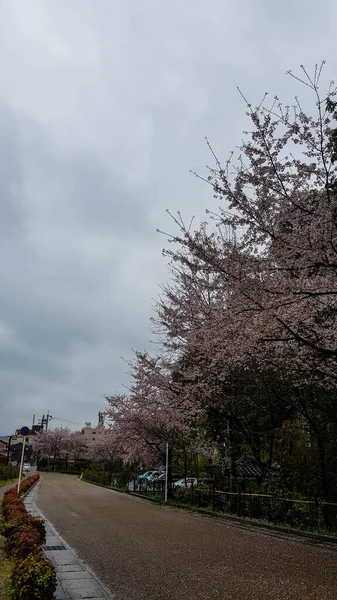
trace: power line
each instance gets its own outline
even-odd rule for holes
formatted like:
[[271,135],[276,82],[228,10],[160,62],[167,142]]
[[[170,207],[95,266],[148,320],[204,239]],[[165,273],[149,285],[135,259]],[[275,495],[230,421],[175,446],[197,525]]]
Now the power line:
[[49,418],[50,419],[59,420],[57,421],[68,423],[82,425],[82,423],[70,421],[68,420],[58,418],[50,415]]

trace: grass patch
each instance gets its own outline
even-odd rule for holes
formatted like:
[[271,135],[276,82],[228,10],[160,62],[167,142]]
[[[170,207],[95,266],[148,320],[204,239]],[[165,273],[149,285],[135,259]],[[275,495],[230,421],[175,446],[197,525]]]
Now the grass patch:
[[0,487],[2,487],[9,484],[17,482],[19,480],[16,478],[14,479],[4,480],[0,480]]
[[13,563],[9,560],[4,557],[4,553],[3,549],[4,545],[4,538],[0,535],[0,600],[13,600],[11,580],[11,575],[13,567]]
[[2,588],[0,594],[1,600],[13,600],[13,591],[11,581],[11,575],[13,567],[13,562],[3,558],[1,566],[1,572]]

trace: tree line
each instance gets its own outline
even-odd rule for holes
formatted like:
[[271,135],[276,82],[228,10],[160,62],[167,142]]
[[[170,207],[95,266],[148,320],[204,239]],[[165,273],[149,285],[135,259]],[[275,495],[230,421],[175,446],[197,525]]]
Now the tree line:
[[286,106],[276,97],[269,103],[268,96],[255,108],[243,97],[248,124],[237,157],[234,152],[223,165],[207,140],[213,162],[205,177],[198,175],[210,188],[215,208],[207,208],[205,222],[198,226],[184,221],[180,213],[171,215],[173,234],[162,233],[167,241],[164,254],[168,261],[169,276],[153,309],[151,322],[156,351],[152,353],[136,351],[128,363],[131,382],[126,393],[117,393],[108,397],[109,444],[115,456],[143,468],[161,466],[165,461],[166,442],[170,444],[170,468],[182,468],[185,475],[195,473],[203,459],[202,468],[216,467],[220,473],[230,473],[230,483],[236,482],[238,457],[249,456],[259,467],[261,475],[259,483],[266,491],[330,501],[337,500],[337,421],[336,400],[337,378],[337,177],[337,107],[333,83],[324,94],[320,89],[323,65],[316,66],[312,75],[303,67],[300,76],[288,73],[312,93],[312,116],[306,113],[297,97],[293,106]]
[[180,213],[171,216],[174,233],[165,235],[168,243],[163,255],[168,256],[169,282],[162,286],[160,298],[153,307],[152,328],[156,344],[156,353],[136,352],[129,363],[131,382],[128,392],[107,397],[111,430],[119,444],[124,460],[151,466],[163,462],[166,441],[170,440],[174,456],[187,464],[187,457],[203,454],[209,465],[216,463],[235,479],[237,458],[248,455],[261,467],[262,481],[267,479],[273,466],[277,466],[277,482],[289,493],[330,500],[337,500],[336,459],[337,451],[336,370],[337,348],[336,324],[337,308],[337,203],[336,163],[337,151],[335,88],[332,83],[324,94],[320,92],[323,65],[316,66],[312,75],[303,67],[300,76],[288,72],[312,93],[312,116],[304,111],[297,97],[294,106],[284,106],[276,96],[269,104],[267,95],[259,106],[253,107],[243,96],[249,128],[245,133],[237,156],[233,153],[224,165],[207,142],[214,163],[205,177],[196,175],[210,186],[217,208],[206,210],[206,221],[197,227],[184,221]]

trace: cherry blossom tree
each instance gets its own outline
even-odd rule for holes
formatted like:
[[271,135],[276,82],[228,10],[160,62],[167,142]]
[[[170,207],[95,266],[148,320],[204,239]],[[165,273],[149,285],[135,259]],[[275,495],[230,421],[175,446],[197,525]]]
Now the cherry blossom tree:
[[297,434],[297,442],[308,457],[308,476],[301,477],[300,468],[293,475],[293,487],[305,494],[310,476],[310,493],[333,498],[333,469],[337,468],[336,453],[337,413],[336,409],[337,313],[337,206],[336,161],[337,153],[335,92],[332,83],[325,94],[320,92],[322,65],[316,67],[312,76],[302,67],[302,76],[289,74],[313,94],[313,116],[307,115],[297,98],[293,107],[285,106],[276,98],[269,105],[267,95],[255,109],[242,95],[250,125],[244,136],[237,161],[233,154],[225,165],[221,164],[208,142],[215,163],[204,180],[212,189],[219,206],[218,211],[207,210],[208,220],[196,229],[185,224],[180,214],[172,217],[177,233],[166,236],[170,245],[163,253],[169,258],[169,283],[162,286],[162,293],[154,309],[152,324],[157,343],[156,356],[138,352],[130,363],[132,382],[129,392],[108,397],[108,415],[113,443],[118,445],[122,458],[150,466],[162,462],[166,440],[170,439],[181,452],[204,450],[210,457],[215,446],[224,465],[229,465],[234,478],[237,457],[246,451],[259,462],[263,473],[276,461],[283,464],[282,443]]
[[32,436],[31,441],[36,458],[39,460],[43,459],[51,461],[53,463],[58,460],[67,461],[76,461],[88,458],[88,444],[81,432],[73,432],[66,428],[56,428],[45,431],[44,429]]
[[[305,83],[316,96],[316,117],[308,117],[297,102],[292,112],[277,100],[267,109],[264,103],[254,110],[247,102],[247,111],[253,126],[243,143],[233,179],[230,175],[230,161],[223,169],[215,155],[216,167],[211,169],[208,181],[225,207],[220,207],[215,230],[206,225],[193,232],[185,226],[179,215],[175,220],[181,235],[170,237],[175,249],[168,251],[178,288],[167,288],[157,311],[157,322],[164,330],[164,349],[193,356],[188,377],[194,379],[196,396],[212,409],[216,403],[236,425],[253,452],[258,449],[249,428],[244,427],[252,397],[257,408],[255,389],[259,388],[259,397],[268,380],[268,397],[274,397],[271,408],[276,421],[270,423],[271,430],[279,428],[292,411],[301,411],[317,440],[320,455],[323,496],[327,496],[326,475],[326,446],[327,432],[336,419],[335,393],[336,379],[336,254],[337,242],[336,229],[335,158],[332,152],[335,113],[328,108],[333,89],[322,100],[319,94],[320,68],[316,68],[312,79],[304,69]],[[237,233],[229,239],[226,228]],[[240,406],[243,419],[237,419]],[[274,394],[275,386],[283,393]]]

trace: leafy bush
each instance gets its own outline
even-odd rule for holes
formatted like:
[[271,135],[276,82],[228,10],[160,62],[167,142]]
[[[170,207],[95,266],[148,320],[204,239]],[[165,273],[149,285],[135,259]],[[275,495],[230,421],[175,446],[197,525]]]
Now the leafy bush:
[[175,488],[174,493],[174,500],[181,502],[185,504],[190,504],[197,507],[201,508],[205,508],[212,505],[213,499],[213,490],[209,485],[204,487],[196,487],[192,489],[192,487],[181,487]]
[[39,544],[42,545],[46,542],[46,532],[45,523],[43,519],[36,517],[30,517],[31,519],[31,525],[33,529],[36,533],[38,537],[39,541]]
[[39,480],[39,474],[35,474],[30,477],[22,481],[20,487],[20,493],[23,494],[29,491],[34,484]]
[[95,483],[102,485],[110,485],[111,481],[111,474],[103,471],[98,471],[91,469],[85,469],[83,473],[83,475],[84,479],[90,482]]
[[39,537],[38,533],[33,529],[31,527],[27,527],[20,530],[13,535],[6,539],[4,548],[7,556],[16,561],[21,561],[28,557],[30,553],[38,551],[40,546]]
[[[3,523],[2,530],[5,537],[5,552],[14,562],[14,566],[11,579],[12,595],[16,600],[48,600],[53,598],[56,587],[56,576],[54,568],[41,551],[41,545],[46,541],[46,532],[43,520],[30,515],[27,511],[22,498],[15,488],[5,492],[3,503]],[[40,477],[36,474],[24,481],[20,490],[21,494],[27,493]]]
[[41,551],[31,553],[24,560],[20,562],[14,567],[12,575],[12,584],[15,600],[52,600],[56,589],[57,581],[54,567]]
[[2,527],[2,532],[3,536],[7,539],[11,538],[12,536],[21,532],[21,530],[29,528],[29,517],[28,513],[23,513],[21,514],[11,515],[11,518],[8,520],[5,519]]
[[18,467],[15,465],[0,465],[0,481],[6,481],[14,479],[18,477]]

